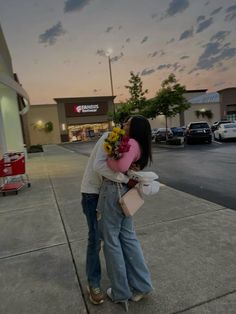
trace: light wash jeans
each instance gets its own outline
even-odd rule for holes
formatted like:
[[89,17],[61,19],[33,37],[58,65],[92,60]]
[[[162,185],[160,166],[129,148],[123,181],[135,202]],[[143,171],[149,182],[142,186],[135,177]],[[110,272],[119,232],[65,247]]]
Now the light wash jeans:
[[101,242],[98,229],[97,218],[97,211],[96,213],[99,194],[92,194],[82,193],[82,199],[81,203],[83,208],[83,211],[86,216],[88,225],[88,243],[87,247],[86,266],[86,270],[87,280],[90,286],[95,288],[100,287],[101,275],[101,270],[99,254],[101,247]]
[[[98,226],[100,231],[101,237],[104,242],[104,252],[108,276],[111,282],[112,294],[113,301],[127,300],[132,296],[133,292],[148,293],[153,289],[151,282],[150,273],[146,264],[141,247],[136,235],[133,224],[133,219],[125,217],[118,202],[119,198],[118,193],[117,183],[104,179],[100,192],[98,204],[98,209],[101,213],[101,218],[99,219]],[[122,185],[122,193],[126,192],[128,189],[126,185]]]

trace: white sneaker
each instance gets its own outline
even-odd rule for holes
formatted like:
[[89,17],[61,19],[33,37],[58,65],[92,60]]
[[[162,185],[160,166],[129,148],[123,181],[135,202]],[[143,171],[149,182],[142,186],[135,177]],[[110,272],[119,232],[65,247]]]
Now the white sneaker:
[[134,302],[138,302],[144,298],[144,297],[148,295],[148,293],[134,293],[130,300]]

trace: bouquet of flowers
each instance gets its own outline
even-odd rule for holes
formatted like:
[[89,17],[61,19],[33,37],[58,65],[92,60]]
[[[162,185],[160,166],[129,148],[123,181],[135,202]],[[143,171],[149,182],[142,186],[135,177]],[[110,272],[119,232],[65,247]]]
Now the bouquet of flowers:
[[128,144],[129,138],[128,136],[125,136],[125,132],[124,130],[119,128],[120,127],[114,127],[112,131],[105,140],[104,143],[104,148],[109,157],[116,159],[116,160],[121,158],[123,153],[126,152],[128,152],[130,148],[130,145]]

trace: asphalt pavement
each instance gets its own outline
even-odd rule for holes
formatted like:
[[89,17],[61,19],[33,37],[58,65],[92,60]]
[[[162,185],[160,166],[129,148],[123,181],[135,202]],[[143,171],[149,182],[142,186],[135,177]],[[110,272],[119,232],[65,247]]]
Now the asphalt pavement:
[[[89,303],[86,288],[85,263],[87,236],[87,225],[81,206],[80,186],[83,173],[88,157],[82,154],[78,154],[56,145],[44,146],[44,153],[31,154],[28,159],[27,170],[32,186],[21,191],[16,195],[0,196],[0,313],[7,314],[58,313],[76,314],[89,313],[125,313],[120,304],[114,304],[108,300],[102,305],[96,306]],[[228,208],[171,188],[162,184],[159,194],[145,198],[145,204],[134,217],[137,233],[144,251],[145,256],[152,275],[154,291],[139,303],[130,302],[129,313],[151,313],[164,314],[175,313],[204,314],[208,313],[231,314],[236,313],[236,212]],[[101,286],[105,289],[109,287],[104,260],[101,251],[103,277]]]

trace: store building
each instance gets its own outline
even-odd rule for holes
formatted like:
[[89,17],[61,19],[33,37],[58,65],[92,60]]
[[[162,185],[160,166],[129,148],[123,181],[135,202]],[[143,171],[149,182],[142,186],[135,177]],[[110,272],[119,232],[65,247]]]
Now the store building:
[[111,124],[111,118],[109,118],[109,112],[112,112],[114,104],[113,103],[115,97],[111,96],[101,96],[99,97],[91,97],[69,98],[55,98],[54,100],[56,101],[58,110],[58,115],[60,128],[61,142],[85,140],[96,136],[106,131],[110,128]]
[[[54,98],[56,104],[40,105],[32,105],[27,115],[28,117],[28,127],[30,131],[30,139],[31,145],[44,144],[90,140],[91,139],[98,138],[100,134],[108,130],[112,127],[112,122],[109,113],[112,113],[114,109],[114,96],[99,96],[97,97],[87,97],[65,98]],[[46,132],[44,127],[48,122],[52,122],[53,128],[52,132]]]
[[230,87],[232,88],[226,88],[218,91],[220,98],[220,114],[222,118],[226,118],[227,119],[236,121],[236,88],[234,87]]
[[[115,97],[111,96],[100,96],[98,97],[54,98],[56,103],[52,104],[34,105],[30,106],[30,110],[27,114],[29,132],[31,145],[42,144],[53,144],[65,142],[84,141],[98,138],[104,132],[110,129],[112,125],[111,119],[109,113],[112,113],[116,104],[113,103]],[[236,87],[223,89],[217,92],[207,93],[207,89],[189,90],[184,95],[192,106],[181,114],[168,119],[168,127],[181,126],[186,126],[189,122],[205,120],[210,124],[221,119],[226,119],[235,120],[236,110]],[[151,128],[165,127],[165,116],[159,116],[154,119],[150,119]],[[53,123],[53,130],[50,132],[45,132],[44,126],[49,122]],[[204,113],[211,111],[213,117],[209,118]]]
[[[23,120],[25,114],[29,108],[29,96],[19,83],[17,76],[13,71],[12,63],[10,53],[0,24],[0,156],[7,152],[20,151],[20,152],[25,150],[24,145],[27,138],[27,132],[23,132],[23,125],[25,126],[27,122]],[[25,138],[22,136],[25,135]]]
[[[184,96],[190,103],[191,107],[187,110],[171,118],[168,118],[168,127],[182,126],[186,126],[188,123],[196,121],[207,121],[210,125],[219,120],[226,119],[233,121],[236,121],[236,87],[232,87],[213,92],[207,93],[207,89],[193,90],[187,90]],[[152,128],[161,127],[165,127],[165,116],[159,116],[154,119],[150,121]],[[211,118],[208,117],[207,113],[211,112]]]

